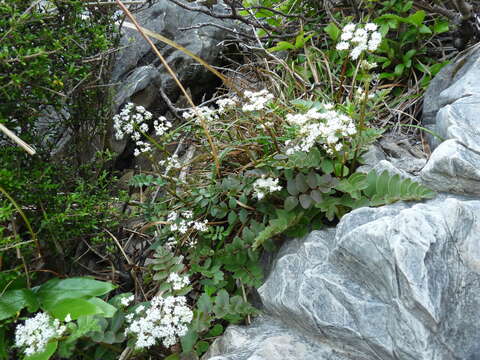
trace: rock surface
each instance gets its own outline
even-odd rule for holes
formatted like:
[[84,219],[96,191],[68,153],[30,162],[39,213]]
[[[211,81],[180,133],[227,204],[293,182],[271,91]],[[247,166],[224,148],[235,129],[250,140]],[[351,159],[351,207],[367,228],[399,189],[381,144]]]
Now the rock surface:
[[[289,241],[282,247],[264,284],[259,290],[264,315],[248,327],[230,326],[223,337],[216,341],[204,358],[212,360],[291,360],[295,359],[318,360],[480,360],[480,198],[480,151],[480,50],[476,49],[462,60],[444,69],[432,84],[425,100],[425,122],[446,140],[433,146],[434,151],[419,175],[420,180],[438,191],[469,195],[440,194],[433,200],[420,203],[399,203],[382,207],[357,209],[344,217],[335,229],[311,232],[306,238]],[[395,164],[382,158],[382,154],[377,152],[372,155],[379,166],[408,175],[400,161]]]
[[[150,46],[136,30],[126,27],[122,27],[121,49],[115,61],[111,78],[112,83],[118,84],[114,101],[114,112],[118,112],[122,105],[128,102],[143,106],[157,115],[164,115],[169,109],[161,93],[168,97],[173,105],[180,96],[180,88],[153,51]],[[187,49],[213,66],[220,65],[222,53],[227,49],[219,43],[231,37],[231,33],[214,25],[235,28],[233,24],[225,20],[217,20],[202,13],[190,11],[166,0],[158,1],[134,14],[139,24],[146,29],[162,35]],[[184,87],[189,90],[194,100],[212,92],[219,84],[219,80],[195,60],[183,52],[156,39],[151,39],[155,44]],[[111,149],[118,153],[122,153],[127,147],[127,140],[118,141],[112,135],[109,141]],[[223,7],[220,3],[214,7],[217,13],[221,13]],[[194,7],[193,3],[183,2]],[[208,22],[209,26],[200,26]]]

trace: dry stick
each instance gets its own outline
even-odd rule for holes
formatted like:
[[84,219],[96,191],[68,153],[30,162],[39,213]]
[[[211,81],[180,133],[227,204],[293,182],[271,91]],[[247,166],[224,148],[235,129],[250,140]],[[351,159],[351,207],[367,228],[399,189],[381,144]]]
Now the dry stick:
[[12,140],[24,149],[28,154],[33,155],[37,152],[33,148],[32,147],[22,140],[11,131],[5,126],[2,124],[0,124],[0,130]]
[[170,74],[179,87],[189,103],[196,113],[200,120],[200,124],[202,127],[207,137],[212,152],[212,156],[214,160],[217,172],[216,176],[220,176],[220,164],[216,147],[210,134],[208,129],[204,117],[200,113],[185,89],[173,71],[152,41],[145,33],[144,29],[140,26],[136,20],[127,8],[123,4],[120,0],[116,0],[116,1],[127,16],[134,24],[137,30],[147,42]]

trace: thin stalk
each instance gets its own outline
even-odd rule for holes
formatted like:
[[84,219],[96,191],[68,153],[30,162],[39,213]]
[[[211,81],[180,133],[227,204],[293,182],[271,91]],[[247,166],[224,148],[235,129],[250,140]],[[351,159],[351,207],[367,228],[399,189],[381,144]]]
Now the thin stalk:
[[204,131],[210,146],[216,169],[216,175],[219,176],[221,175],[220,166],[217,150],[204,118],[200,113],[197,108],[193,101],[181,83],[176,75],[167,62],[161,54],[158,49],[152,41],[145,33],[131,13],[122,2],[121,0],[115,0],[125,14],[132,22],[135,26],[137,30],[147,42],[170,74],[181,90],[187,100],[196,113],[200,121],[200,124]]
[[0,191],[12,204],[16,209],[24,221],[28,229],[28,230],[32,237],[32,239],[35,243],[37,249],[38,257],[42,257],[41,249],[35,232],[34,232],[28,219],[23,211],[13,198],[12,198],[4,188],[0,186]]

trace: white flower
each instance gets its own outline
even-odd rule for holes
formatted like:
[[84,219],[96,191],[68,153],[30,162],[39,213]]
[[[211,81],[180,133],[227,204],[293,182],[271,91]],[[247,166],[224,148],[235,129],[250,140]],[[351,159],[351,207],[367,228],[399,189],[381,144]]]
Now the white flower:
[[[311,148],[317,144],[325,144],[325,149],[330,149],[327,153],[332,154],[330,146],[336,146],[341,139],[348,140],[350,136],[356,134],[356,127],[352,119],[345,115],[333,110],[331,104],[328,106],[324,106],[325,111],[323,112],[309,110],[306,114],[299,114],[288,116],[285,119],[292,125],[298,128],[298,140],[296,145],[290,147],[286,150],[286,154],[290,155],[297,151],[308,152]],[[300,117],[303,121],[297,121]]]
[[35,315],[35,317],[27,319],[23,325],[17,325],[15,333],[15,345],[18,347],[25,347],[24,352],[28,356],[44,351],[49,341],[59,337],[66,331],[66,326],[60,326],[60,322],[58,319],[52,320],[48,314],[41,312]]
[[263,199],[266,195],[266,194],[278,191],[280,191],[283,187],[278,184],[279,180],[280,179],[274,178],[276,179],[269,177],[263,177],[259,179],[258,179],[254,182],[253,187],[256,196],[258,200],[259,200]]
[[345,50],[349,49],[349,45],[350,46],[348,42],[344,41],[341,42],[340,42],[336,45],[336,49],[342,51],[340,50]]
[[72,320],[70,312],[69,314],[67,314],[64,320],[66,323],[71,322]]
[[134,299],[134,295],[132,295],[128,297],[124,297],[120,300],[122,305],[124,306],[128,306]]
[[180,290],[190,285],[190,281],[188,277],[189,276],[180,276],[179,274],[175,273],[171,273],[167,279],[166,281],[171,284],[173,289],[176,290]]
[[370,31],[376,31],[378,27],[376,24],[372,23],[369,23],[365,24],[365,30]]
[[236,106],[238,102],[238,98],[234,97],[235,98],[226,98],[217,100],[216,103],[218,106],[218,112],[221,114],[225,113],[228,110]]
[[352,49],[349,55],[352,60],[356,60],[365,51],[375,52],[380,44],[382,39],[381,34],[377,30],[378,26],[373,23],[368,23],[363,26],[350,23],[342,28],[342,33],[340,37],[341,41],[336,45],[336,49],[340,51],[345,50]]
[[177,337],[185,335],[188,329],[187,326],[193,319],[193,313],[186,304],[186,298],[183,296],[171,296],[164,298],[158,296],[151,299],[150,306],[145,312],[143,307],[139,312],[137,307],[136,315],[131,314],[126,317],[129,324],[125,331],[125,335],[132,334],[135,338],[135,347],[139,349],[146,348],[155,345],[158,341],[162,341],[163,346],[168,347],[174,345],[177,341]]
[[242,109],[245,112],[258,111],[264,109],[266,104],[274,98],[272,94],[265,89],[257,92],[245,91],[244,95],[247,101],[243,106]]

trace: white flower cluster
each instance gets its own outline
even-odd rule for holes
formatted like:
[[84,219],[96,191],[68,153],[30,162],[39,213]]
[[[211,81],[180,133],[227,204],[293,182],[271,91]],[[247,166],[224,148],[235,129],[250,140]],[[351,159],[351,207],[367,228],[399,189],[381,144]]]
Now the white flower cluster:
[[132,295],[130,296],[121,298],[121,300],[120,301],[123,306],[128,306],[130,303],[134,301],[134,295]]
[[182,234],[188,233],[189,229],[193,229],[202,232],[206,232],[208,229],[207,225],[208,221],[206,218],[203,222],[199,221],[192,220],[193,216],[192,211],[184,211],[180,213],[173,211],[168,215],[167,220],[170,224],[170,231],[174,232],[178,232]]
[[278,184],[279,180],[278,178],[264,177],[257,179],[253,184],[253,188],[255,192],[256,197],[260,200],[264,198],[268,193],[271,193],[276,191],[280,191],[283,187]]
[[373,23],[367,23],[362,27],[359,25],[350,23],[342,28],[341,41],[336,46],[336,50],[347,50],[352,48],[350,55],[351,59],[356,60],[362,52],[367,51],[374,52],[380,44],[382,40],[382,36],[377,30],[378,26]]
[[202,117],[204,121],[208,123],[208,122],[212,122],[214,120],[218,119],[218,115],[217,110],[206,106],[199,106],[201,107],[196,107],[196,109],[188,109],[187,111],[183,112],[182,117],[187,120],[195,119],[195,123],[200,124],[200,120]]
[[238,105],[238,98],[236,97],[232,97],[234,98],[223,98],[216,101],[216,103],[218,106],[218,113],[221,114],[222,114]]
[[[121,112],[113,117],[114,123],[115,136],[117,140],[122,140],[128,134],[132,140],[136,142],[136,147],[134,151],[134,155],[137,156],[144,152],[148,152],[152,150],[151,146],[148,142],[141,141],[142,133],[145,134],[149,132],[149,125],[146,123],[152,119],[152,113],[148,111],[142,106],[136,106],[132,103],[128,103],[122,110]],[[165,117],[161,116],[153,122],[153,128],[157,136],[163,136],[172,126],[171,122],[167,121]]]
[[166,281],[171,284],[173,289],[176,290],[180,290],[190,285],[190,281],[188,277],[189,276],[182,276],[177,273],[171,273],[167,279]]
[[243,106],[242,109],[245,112],[258,111],[264,109],[266,104],[274,98],[273,94],[264,89],[258,92],[245,91],[244,95],[247,101]]
[[321,143],[328,154],[333,154],[333,150],[340,151],[343,146],[339,141],[342,139],[347,138],[357,133],[354,121],[349,117],[334,110],[332,104],[323,105],[326,111],[322,112],[315,108],[310,109],[306,114],[288,114],[286,117],[287,122],[299,128],[300,142],[287,150],[287,156],[297,151],[308,152],[316,143]]
[[15,343],[17,347],[25,347],[24,351],[27,356],[44,351],[47,345],[50,340],[61,336],[65,332],[66,328],[65,326],[61,325],[59,319],[52,320],[48,314],[41,312],[39,312],[35,317],[27,319],[23,325],[17,325],[15,333]]
[[167,173],[172,169],[181,169],[182,167],[182,165],[179,160],[178,155],[174,154],[171,157],[165,160],[158,161],[160,166],[165,166],[165,172]]
[[129,325],[125,331],[125,335],[132,334],[136,337],[135,347],[139,349],[146,348],[155,345],[160,339],[165,347],[173,346],[177,342],[177,338],[185,335],[188,330],[187,325],[193,320],[193,313],[186,304],[186,298],[183,296],[171,296],[164,298],[157,296],[151,300],[149,309],[142,305],[136,308],[135,312],[126,316]]

